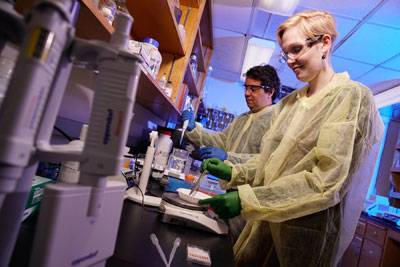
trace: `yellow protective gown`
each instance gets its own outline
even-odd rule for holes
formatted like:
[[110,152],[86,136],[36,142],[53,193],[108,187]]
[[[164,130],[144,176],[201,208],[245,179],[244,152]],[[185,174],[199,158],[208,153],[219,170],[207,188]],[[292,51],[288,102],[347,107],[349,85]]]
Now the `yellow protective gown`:
[[335,75],[329,84],[310,97],[305,96],[307,88],[300,89],[288,96],[275,106],[271,126],[263,139],[261,153],[246,164],[234,165],[232,172],[232,179],[228,186],[245,184],[238,187],[242,208],[241,215],[247,219],[247,223],[234,247],[236,266],[274,266],[278,257],[280,266],[335,266],[352,239],[375,164],[380,139],[383,132],[383,124],[374,104],[373,97],[368,88],[349,79],[347,73]]
[[242,114],[233,120],[231,124],[221,132],[211,132],[204,129],[197,123],[196,126],[191,132],[187,131],[186,135],[189,140],[197,146],[208,146],[217,147],[225,150],[228,155],[227,161],[228,161],[234,164],[243,163],[256,154],[260,152],[260,144],[263,136],[269,127],[273,109],[272,106],[268,106],[256,113],[249,112]]

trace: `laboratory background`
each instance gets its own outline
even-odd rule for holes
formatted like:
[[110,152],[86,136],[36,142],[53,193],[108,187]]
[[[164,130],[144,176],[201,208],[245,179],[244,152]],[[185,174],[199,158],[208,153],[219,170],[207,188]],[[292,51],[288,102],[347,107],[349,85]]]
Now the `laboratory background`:
[[[230,224],[198,201],[229,192],[216,176],[204,171],[202,145],[194,144],[188,137],[193,128],[202,127],[204,134],[220,133],[249,110],[245,97],[246,73],[251,67],[268,64],[275,68],[280,80],[280,89],[274,103],[305,86],[282,59],[276,31],[280,24],[293,14],[307,10],[323,10],[332,14],[336,22],[338,36],[332,46],[332,65],[336,72],[347,72],[352,80],[362,83],[370,89],[384,126],[376,161],[366,163],[374,168],[360,215],[354,232],[349,233],[351,241],[337,266],[400,267],[400,0],[97,0],[0,0],[0,266],[235,266],[233,246],[235,242],[230,233]],[[182,115],[184,111],[193,116],[196,124]],[[229,159],[229,150],[223,155]]]

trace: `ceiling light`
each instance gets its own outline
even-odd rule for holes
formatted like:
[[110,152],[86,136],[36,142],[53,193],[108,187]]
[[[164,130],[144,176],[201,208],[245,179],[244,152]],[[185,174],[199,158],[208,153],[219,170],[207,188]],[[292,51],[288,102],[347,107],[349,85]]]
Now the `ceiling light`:
[[252,67],[265,64],[269,64],[268,63],[274,51],[275,47],[275,43],[271,41],[254,37],[249,39],[242,67],[241,76],[241,80],[244,80],[244,74]]
[[269,13],[275,14],[283,16],[292,16],[298,4],[299,0],[258,0],[256,3],[255,7],[259,9],[263,10]]

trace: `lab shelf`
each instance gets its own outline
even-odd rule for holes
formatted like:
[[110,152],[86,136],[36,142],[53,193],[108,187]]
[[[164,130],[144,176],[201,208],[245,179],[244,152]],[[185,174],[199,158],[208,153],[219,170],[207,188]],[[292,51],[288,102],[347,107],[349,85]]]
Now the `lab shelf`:
[[163,92],[158,84],[158,82],[144,70],[142,68],[141,78],[140,76],[139,82],[138,89],[136,97],[137,102],[154,113],[154,114],[167,121],[175,121],[180,113],[174,104]]
[[165,52],[182,56],[186,55],[185,54],[182,40],[179,34],[177,23],[175,19],[172,4],[167,0],[130,0],[125,2],[128,9],[134,20],[132,31],[133,37],[141,42],[146,37],[150,37],[155,39],[160,43],[159,50]]
[[400,168],[391,167],[393,168],[390,169],[391,172],[396,174],[400,174]]
[[203,45],[209,47],[209,48],[213,48],[213,41],[212,12],[212,5],[213,1],[211,0],[207,0],[205,6],[200,23],[200,27],[199,27],[201,34]]
[[203,48],[203,45],[201,37],[200,28],[197,33],[193,49],[192,53],[195,53],[197,56],[198,62],[197,60],[198,66],[198,71],[202,72],[206,72],[206,67],[205,60],[204,56],[205,56]]
[[100,39],[106,41],[108,41],[114,29],[113,27],[101,13],[95,5],[92,0],[81,0],[81,7],[76,27],[77,31],[77,36],[81,38],[88,39]]
[[196,77],[193,75],[195,75],[189,64],[188,63],[187,68],[184,78],[184,83],[186,83],[189,89],[189,94],[198,97],[199,95],[199,90],[198,90],[196,81],[194,77]]
[[181,0],[180,3],[182,5],[188,6],[192,7],[197,8],[200,6],[200,2],[199,1],[201,0]]
[[[88,39],[100,39],[106,41],[108,41],[113,31],[113,27],[104,17],[99,10],[95,5],[92,0],[81,0],[81,6],[77,22],[76,29],[76,36],[81,38]],[[28,10],[32,7],[35,1],[33,0],[22,0],[16,2],[16,8],[21,14]]]

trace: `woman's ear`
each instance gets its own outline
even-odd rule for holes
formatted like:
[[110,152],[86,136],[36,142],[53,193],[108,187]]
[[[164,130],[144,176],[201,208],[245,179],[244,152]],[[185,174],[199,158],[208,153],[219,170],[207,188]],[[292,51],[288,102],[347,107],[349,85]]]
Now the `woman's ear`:
[[322,50],[323,54],[322,58],[324,59],[330,50],[332,45],[332,39],[330,35],[326,34],[322,37],[322,43],[323,45]]

